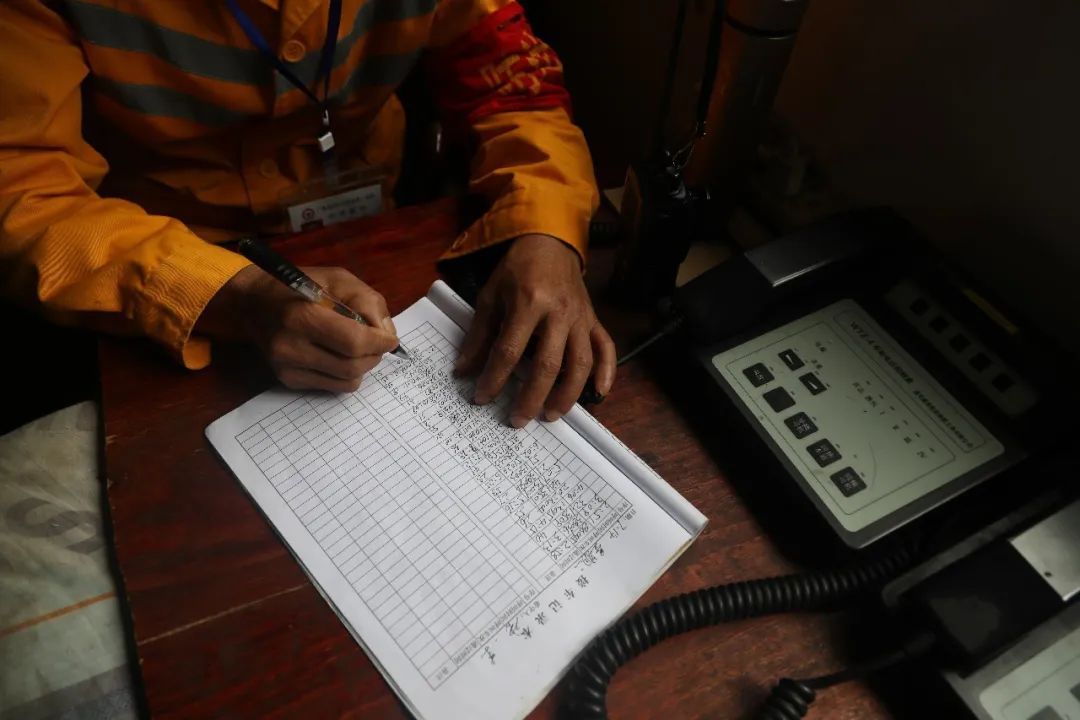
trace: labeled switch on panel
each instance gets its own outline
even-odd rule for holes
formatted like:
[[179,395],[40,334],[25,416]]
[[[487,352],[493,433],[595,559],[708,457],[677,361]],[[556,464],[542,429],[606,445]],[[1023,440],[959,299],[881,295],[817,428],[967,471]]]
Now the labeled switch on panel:
[[773,380],[775,376],[761,363],[757,363],[743,370],[744,374],[754,387],[759,387]]
[[852,467],[848,466],[832,474],[830,478],[836,486],[845,497],[849,497],[866,488],[866,484]]
[[784,422],[796,439],[802,439],[812,434],[818,430],[817,426],[813,422],[805,412],[799,412],[785,419]]
[[803,367],[804,363],[794,350],[786,349],[779,353],[779,357],[790,370],[796,370]]
[[814,395],[820,394],[826,390],[826,386],[822,382],[814,373],[807,373],[798,377],[799,379],[806,388]]
[[828,439],[822,439],[808,446],[807,450],[816,461],[820,467],[824,467],[840,459],[841,455]]

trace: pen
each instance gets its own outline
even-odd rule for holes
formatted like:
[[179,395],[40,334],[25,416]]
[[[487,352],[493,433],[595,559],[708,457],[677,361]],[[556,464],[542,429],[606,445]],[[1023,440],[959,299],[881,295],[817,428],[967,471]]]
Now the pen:
[[[238,242],[238,252],[270,275],[310,301],[317,303],[334,311],[343,316],[365,325],[369,324],[357,313],[327,291],[298,268],[274,251],[267,245],[245,237]],[[400,344],[389,353],[401,359],[411,360],[410,356]]]

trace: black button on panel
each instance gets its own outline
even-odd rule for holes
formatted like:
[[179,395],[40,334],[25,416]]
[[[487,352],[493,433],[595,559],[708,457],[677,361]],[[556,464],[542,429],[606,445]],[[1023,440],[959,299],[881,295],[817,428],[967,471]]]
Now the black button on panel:
[[834,462],[840,459],[841,455],[828,439],[822,439],[808,446],[807,449],[810,454],[816,461],[820,467],[825,467]]
[[863,480],[853,468],[848,466],[832,474],[830,478],[836,486],[845,497],[849,497],[862,490],[867,487]]
[[991,360],[984,352],[977,352],[969,361],[969,363],[976,371],[981,372],[991,365]]
[[949,326],[949,321],[945,317],[938,315],[933,318],[930,322],[931,329],[939,333]]
[[807,373],[799,377],[799,379],[806,388],[814,395],[820,394],[826,390],[826,386],[822,382],[814,373]]
[[966,336],[959,332],[950,339],[950,347],[957,352],[964,352],[971,344],[971,340]]
[[775,376],[761,363],[757,363],[743,370],[744,374],[754,387],[759,387],[773,380]]
[[780,387],[764,393],[763,397],[774,412],[781,412],[795,405],[795,401],[784,388]]
[[1002,372],[997,375],[992,381],[992,385],[1000,392],[1005,392],[1015,385],[1015,381],[1014,378],[1006,373]]
[[923,315],[929,308],[929,304],[926,299],[919,297],[911,303],[909,307],[912,313],[917,316]]
[[780,358],[789,369],[794,371],[803,367],[804,363],[794,350],[787,349],[779,353]]
[[796,439],[802,439],[812,434],[818,430],[817,426],[813,422],[805,412],[799,412],[784,420],[784,422]]
[[1051,706],[1044,706],[1027,720],[1063,720],[1060,714]]

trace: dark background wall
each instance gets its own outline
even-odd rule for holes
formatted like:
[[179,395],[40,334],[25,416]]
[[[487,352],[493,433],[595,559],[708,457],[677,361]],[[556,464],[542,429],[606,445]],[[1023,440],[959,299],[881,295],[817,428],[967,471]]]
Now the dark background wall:
[[[899,4],[872,0],[812,0],[776,103],[776,110],[811,149],[836,189],[856,204],[891,204],[917,224],[942,250],[981,279],[1022,315],[1080,353],[1080,300],[1076,279],[1080,266],[1080,20],[1080,5],[1070,0],[1033,0],[1025,4],[998,0],[913,0]],[[677,3],[672,0],[532,0],[527,6],[538,32],[563,56],[578,118],[593,149],[602,185],[617,185],[627,161],[646,154],[651,141]],[[691,0],[669,132],[672,139],[689,132],[712,2]]]

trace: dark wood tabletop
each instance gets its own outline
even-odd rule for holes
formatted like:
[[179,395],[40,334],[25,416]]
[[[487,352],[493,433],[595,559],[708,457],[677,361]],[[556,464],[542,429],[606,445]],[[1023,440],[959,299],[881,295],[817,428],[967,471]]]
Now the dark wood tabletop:
[[[335,717],[402,718],[408,714],[204,437],[205,426],[272,385],[274,379],[253,353],[240,348],[219,347],[210,369],[188,373],[144,340],[102,340],[100,358],[109,508],[117,564],[121,575],[146,706],[153,716],[195,718]],[[792,614],[746,621],[698,631],[667,641],[618,672],[608,697],[611,718],[747,718],[780,676],[806,677],[835,670],[850,662],[851,623],[845,615]],[[704,586],[777,574],[793,570],[722,473],[714,450],[706,446],[662,381],[662,367],[636,359],[621,367],[613,393],[592,412],[710,519],[703,534],[642,598],[639,605]],[[447,200],[282,240],[277,248],[300,265],[345,266],[383,293],[393,314],[422,296],[437,276],[435,261],[460,228],[458,206]],[[865,683],[851,683],[823,692],[807,717],[842,719],[890,718],[882,702]],[[529,717],[553,718],[560,690],[556,689]]]

